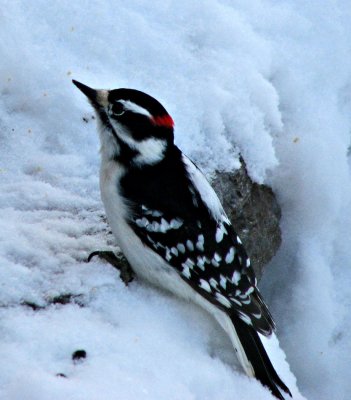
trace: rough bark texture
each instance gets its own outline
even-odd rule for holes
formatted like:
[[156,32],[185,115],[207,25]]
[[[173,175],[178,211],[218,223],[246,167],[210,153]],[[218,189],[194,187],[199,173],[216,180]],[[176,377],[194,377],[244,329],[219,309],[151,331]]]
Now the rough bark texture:
[[244,162],[242,162],[242,166],[239,170],[232,172],[218,172],[211,183],[219,197],[237,233],[240,237],[250,257],[258,279],[261,278],[264,266],[270,261],[277,251],[281,243],[281,233],[279,223],[281,215],[281,211],[273,192],[268,186],[255,183],[251,180],[247,173]]

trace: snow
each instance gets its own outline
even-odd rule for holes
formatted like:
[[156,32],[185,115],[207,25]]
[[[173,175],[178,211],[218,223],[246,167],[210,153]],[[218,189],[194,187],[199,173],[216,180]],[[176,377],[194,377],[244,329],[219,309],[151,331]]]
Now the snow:
[[[273,399],[269,392],[254,380],[245,377],[236,364],[229,340],[212,319],[199,309],[136,281],[125,288],[114,269],[96,258],[89,265],[84,261],[92,250],[116,248],[104,219],[98,184],[99,146],[92,110],[83,95],[70,83],[72,78],[96,88],[130,87],[145,91],[160,100],[175,120],[177,144],[209,174],[215,169],[230,170],[239,166],[239,152],[244,156],[252,179],[272,185],[282,208],[283,245],[267,269],[260,286],[277,322],[280,348],[276,338],[267,343],[278,371],[299,399],[295,379],[302,394],[309,400],[347,400],[350,390],[349,367],[351,335],[350,308],[351,179],[350,174],[351,83],[350,28],[351,6],[347,0],[302,1],[246,0],[167,1],[123,0],[36,2],[3,0],[0,12],[0,186],[0,398],[5,399],[190,399]],[[79,296],[71,304],[52,304],[57,296],[68,293]],[[72,352],[84,348],[88,358],[73,364]],[[34,303],[45,308],[34,310],[24,303]]]

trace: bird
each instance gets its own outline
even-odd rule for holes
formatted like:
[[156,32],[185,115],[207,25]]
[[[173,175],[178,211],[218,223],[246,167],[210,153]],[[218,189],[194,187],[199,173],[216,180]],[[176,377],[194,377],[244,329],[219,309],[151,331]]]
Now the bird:
[[96,113],[101,147],[100,190],[108,222],[118,245],[137,276],[148,283],[161,288],[187,301],[193,302],[210,313],[228,335],[244,372],[250,377],[254,377],[270,390],[277,399],[284,400],[286,394],[292,397],[290,391],[276,371],[260,339],[260,335],[270,337],[275,330],[274,320],[257,286],[257,281],[248,255],[244,246],[227,216],[216,193],[197,165],[177,147],[174,141],[174,121],[162,104],[152,96],[136,89],[120,88],[111,90],[95,89],[73,79],[74,85],[86,96]]

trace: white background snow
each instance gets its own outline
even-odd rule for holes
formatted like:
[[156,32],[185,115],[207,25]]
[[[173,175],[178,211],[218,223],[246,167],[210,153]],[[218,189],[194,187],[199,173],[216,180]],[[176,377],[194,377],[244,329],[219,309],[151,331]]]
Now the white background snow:
[[[349,152],[351,116],[351,3],[347,0],[276,1],[272,0],[171,0],[81,1],[0,0],[0,395],[0,399],[133,399],[232,400],[273,399],[255,380],[248,380],[235,366],[229,340],[203,311],[135,281],[127,288],[120,282],[117,270],[98,260],[87,264],[84,260],[92,250],[113,248],[114,242],[102,218],[103,210],[98,190],[99,146],[92,111],[84,96],[70,83],[72,78],[97,88],[131,87],[143,90],[161,100],[176,122],[176,143],[209,174],[215,169],[236,169],[240,152],[244,157],[253,180],[272,185],[282,208],[282,246],[268,268],[260,286],[277,321],[279,341],[302,394],[310,400],[349,400],[351,348],[351,244],[351,184]],[[45,306],[54,296],[72,292],[85,304],[52,305],[36,312],[22,305],[25,301]],[[75,365],[70,356],[76,349],[86,349],[88,359]],[[293,375],[285,372],[291,386]]]

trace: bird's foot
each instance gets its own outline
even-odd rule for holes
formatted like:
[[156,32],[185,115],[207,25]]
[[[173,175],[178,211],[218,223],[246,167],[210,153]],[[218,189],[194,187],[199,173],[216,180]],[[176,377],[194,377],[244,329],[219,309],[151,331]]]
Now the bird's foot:
[[93,257],[97,256],[103,259],[120,271],[120,277],[123,282],[127,285],[134,279],[135,274],[127,260],[123,257],[117,257],[114,252],[110,251],[93,251],[88,257],[87,262],[90,262]]

